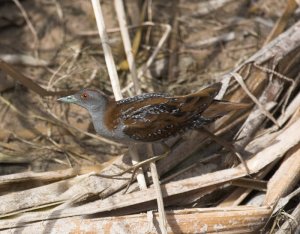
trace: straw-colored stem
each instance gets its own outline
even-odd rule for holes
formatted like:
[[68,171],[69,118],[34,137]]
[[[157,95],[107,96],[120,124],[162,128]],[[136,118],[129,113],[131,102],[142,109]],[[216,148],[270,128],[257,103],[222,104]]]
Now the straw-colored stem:
[[137,77],[137,73],[136,66],[133,53],[128,30],[125,12],[124,9],[124,5],[123,0],[115,0],[114,2],[116,11],[121,33],[123,43],[127,59],[133,82],[136,95],[141,93]]
[[[159,222],[160,230],[162,234],[166,234],[167,232],[167,220],[165,211],[164,206],[162,193],[159,180],[157,169],[155,162],[151,162],[150,165],[151,172],[153,184],[155,189],[157,202],[159,215]],[[154,155],[153,151],[152,144],[147,144],[147,151],[149,155]]]
[[99,0],[91,0],[97,24],[99,35],[101,39],[104,55],[112,87],[115,99],[118,100],[122,99],[122,96],[119,82],[118,77],[116,66],[114,62],[112,53],[111,48],[109,44],[109,40],[107,34],[101,7]]
[[[123,43],[129,66],[129,68],[131,72],[132,78],[134,85],[135,91],[137,94],[141,93],[140,88],[138,83],[136,67],[133,54],[127,25],[125,13],[123,0],[115,0],[115,7],[120,28]],[[141,190],[147,188],[145,178],[143,172],[141,168],[137,170],[137,179],[139,186]],[[139,162],[139,156],[137,152],[137,149],[135,145],[132,145],[129,149],[132,160],[133,165]]]

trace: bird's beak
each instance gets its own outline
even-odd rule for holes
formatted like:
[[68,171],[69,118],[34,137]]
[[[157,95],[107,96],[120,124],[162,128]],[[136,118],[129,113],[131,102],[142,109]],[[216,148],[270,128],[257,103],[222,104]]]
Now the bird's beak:
[[68,96],[59,98],[59,99],[56,100],[58,101],[68,103],[76,103],[78,101],[76,97],[74,95],[70,95]]

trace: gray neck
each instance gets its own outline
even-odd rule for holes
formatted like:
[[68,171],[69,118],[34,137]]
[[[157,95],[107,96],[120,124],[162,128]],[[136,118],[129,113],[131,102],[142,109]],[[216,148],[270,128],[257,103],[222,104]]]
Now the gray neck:
[[106,138],[110,138],[112,137],[111,134],[105,126],[104,123],[104,111],[106,108],[107,103],[101,103],[101,104],[94,106],[89,107],[88,110],[92,118],[93,124],[95,129],[98,134]]
[[89,108],[89,111],[91,115],[94,127],[97,133],[105,138],[118,142],[127,142],[127,140],[131,141],[133,141],[127,137],[129,136],[125,136],[123,132],[123,126],[121,122],[118,127],[112,131],[107,129],[107,128],[104,124],[104,109],[106,109],[107,103],[107,101],[105,104],[99,105],[93,108]]

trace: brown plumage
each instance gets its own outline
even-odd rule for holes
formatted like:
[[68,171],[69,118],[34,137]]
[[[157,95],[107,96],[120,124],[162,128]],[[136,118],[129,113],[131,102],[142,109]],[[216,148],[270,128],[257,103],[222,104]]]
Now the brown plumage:
[[169,96],[165,94],[144,94],[120,100],[116,102],[99,91],[90,89],[85,89],[73,95],[59,99],[62,101],[77,104],[87,109],[90,113],[97,133],[105,137],[116,141],[127,142],[152,142],[162,140],[174,135],[182,133],[189,129],[198,129],[207,124],[212,122],[231,111],[248,108],[249,104],[243,104],[214,100],[221,87],[221,83],[217,83],[211,86],[193,94],[182,96]]

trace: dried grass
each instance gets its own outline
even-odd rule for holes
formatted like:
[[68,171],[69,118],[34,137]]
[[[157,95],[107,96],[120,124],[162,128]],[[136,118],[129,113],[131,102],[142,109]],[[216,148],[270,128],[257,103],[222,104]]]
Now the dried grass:
[[[202,84],[216,80],[223,82],[223,88],[219,96],[231,101],[253,103],[253,110],[242,113],[233,113],[218,120],[209,130],[227,139],[234,139],[235,146],[245,158],[252,177],[247,176],[243,165],[228,167],[230,156],[199,132],[193,132],[182,138],[178,137],[168,140],[172,153],[156,164],[162,183],[161,188],[166,212],[167,232],[182,233],[246,233],[262,231],[283,233],[285,229],[296,230],[299,219],[299,204],[300,158],[300,120],[299,97],[300,23],[296,22],[283,32],[296,6],[294,1],[284,9],[273,29],[269,28],[266,19],[251,18],[235,19],[235,10],[246,7],[236,1],[221,1],[212,8],[206,7],[204,2],[196,15],[191,13],[191,9],[198,9],[199,5],[191,1],[183,5],[180,0],[172,8],[172,20],[167,21],[168,12],[158,10],[171,7],[169,3],[150,1],[143,8],[133,27],[127,27],[135,33],[132,53],[129,60],[135,59],[138,69],[137,76],[143,91],[153,91],[168,90],[172,93],[184,93],[199,89]],[[86,112],[79,108],[62,106],[56,103],[56,97],[84,86],[95,86],[107,91],[111,90],[106,74],[103,58],[93,54],[93,33],[82,19],[83,28],[87,31],[74,30],[76,37],[80,34],[79,41],[71,52],[61,47],[56,56],[50,56],[45,53],[34,59],[24,56],[15,56],[27,66],[36,64],[31,80],[26,69],[19,70],[4,61],[0,61],[0,69],[26,87],[27,91],[19,88],[14,92],[6,91],[1,97],[0,117],[2,121],[0,136],[0,162],[4,165],[9,162],[15,167],[8,167],[15,174],[10,174],[3,169],[0,179],[1,194],[0,199],[0,230],[4,233],[19,231],[30,234],[36,231],[65,233],[98,232],[154,233],[159,231],[155,188],[151,186],[141,191],[135,181],[126,194],[122,194],[132,173],[127,172],[116,179],[100,177],[96,174],[111,175],[120,173],[131,166],[130,156],[123,148],[92,133]],[[127,78],[128,66],[120,41],[120,36],[114,28],[110,44],[119,65],[120,82],[126,93],[133,93],[133,82]],[[272,33],[260,35],[267,40],[263,48],[252,46],[259,44],[252,27],[256,19]],[[40,26],[34,18],[30,19],[29,8],[25,1],[22,6],[22,15],[26,15],[26,23],[30,22],[29,40],[33,32],[39,32]],[[110,22],[109,27],[116,28],[116,23],[111,15],[112,3],[103,3],[106,22]],[[63,11],[69,4],[56,2],[55,9],[61,21],[70,19],[70,15]],[[34,33],[35,46],[58,48],[54,41],[46,45],[48,35],[40,39]],[[241,27],[253,38],[244,38],[245,46],[238,45],[239,32],[232,27]],[[79,8],[89,13],[91,7],[85,2]],[[158,154],[163,150],[155,144],[153,153]],[[136,149],[140,155],[147,155],[146,149]],[[168,76],[168,84],[162,85],[161,79]],[[220,14],[222,21],[212,17],[216,12]],[[125,2],[134,9],[140,6]],[[250,11],[255,14],[260,5]],[[230,40],[223,35],[235,35]],[[60,35],[60,31],[56,28],[54,35]],[[208,48],[199,48],[194,45],[204,45]],[[218,43],[223,45],[222,50],[218,50]],[[166,22],[172,22],[173,30]],[[80,15],[72,19],[81,20]],[[4,50],[2,54],[13,54]],[[72,23],[67,28],[72,31]],[[102,78],[98,81],[99,71]],[[135,18],[129,14],[127,18]],[[164,65],[169,60],[169,66]]]

